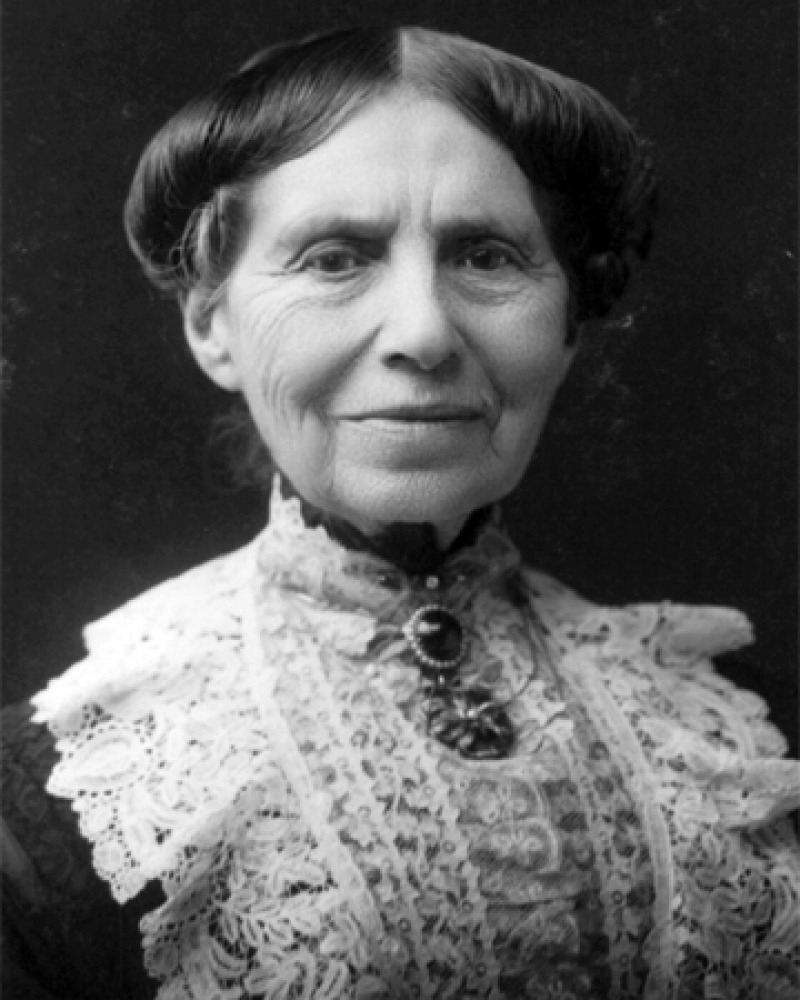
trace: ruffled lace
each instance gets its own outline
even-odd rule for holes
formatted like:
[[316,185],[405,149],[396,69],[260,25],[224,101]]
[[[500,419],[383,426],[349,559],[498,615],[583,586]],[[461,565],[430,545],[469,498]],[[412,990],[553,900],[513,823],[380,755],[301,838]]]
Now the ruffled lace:
[[[716,675],[707,657],[749,641],[749,626],[738,612],[668,605],[597,609],[543,575],[521,568],[518,554],[496,523],[485,527],[473,545],[452,555],[435,579],[409,579],[372,554],[348,551],[302,521],[298,503],[275,496],[270,527],[250,546],[155,589],[86,630],[90,655],[36,698],[38,719],[49,724],[61,755],[49,791],[70,798],[94,850],[94,865],[121,901],[158,879],[167,901],[142,921],[145,967],[162,982],[159,1000],[411,997],[662,998],[793,996],[800,978],[796,953],[799,864],[785,827],[775,821],[798,800],[797,766],[775,758],[784,748],[760,701]],[[428,738],[418,672],[398,631],[415,609],[433,597],[457,611],[470,637],[466,671],[510,703],[519,738],[513,757],[494,763],[467,762]]]

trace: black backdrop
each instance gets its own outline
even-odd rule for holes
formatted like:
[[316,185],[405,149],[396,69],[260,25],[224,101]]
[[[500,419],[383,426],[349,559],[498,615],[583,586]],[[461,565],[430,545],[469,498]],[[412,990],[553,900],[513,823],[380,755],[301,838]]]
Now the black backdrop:
[[183,346],[176,310],[148,290],[125,246],[119,218],[127,184],[143,144],[171,111],[263,45],[286,36],[354,22],[419,23],[465,33],[546,64],[595,86],[619,105],[657,145],[664,205],[652,259],[609,330],[604,351],[576,379],[522,489],[506,507],[514,531],[528,557],[591,596],[609,602],[670,600],[741,606],[754,619],[760,639],[750,658],[722,664],[728,673],[766,695],[781,726],[797,746],[795,389],[796,135],[794,4],[786,0],[491,0],[228,0],[11,0],[5,10],[5,304],[7,379],[5,399],[5,586],[4,699],[26,697],[80,654],[79,627],[151,584],[248,539],[263,521],[264,500],[254,492],[231,491],[205,446],[209,420],[229,403],[194,371]]

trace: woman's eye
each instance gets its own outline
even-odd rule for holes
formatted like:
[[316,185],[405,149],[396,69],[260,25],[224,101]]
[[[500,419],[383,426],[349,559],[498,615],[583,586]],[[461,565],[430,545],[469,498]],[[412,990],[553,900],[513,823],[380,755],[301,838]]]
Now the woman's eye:
[[516,259],[511,251],[498,247],[477,247],[464,252],[458,259],[461,266],[472,270],[486,272],[502,269],[516,264]]
[[365,260],[363,255],[351,250],[340,249],[317,252],[307,257],[303,264],[306,269],[326,274],[343,274],[357,270],[364,266]]

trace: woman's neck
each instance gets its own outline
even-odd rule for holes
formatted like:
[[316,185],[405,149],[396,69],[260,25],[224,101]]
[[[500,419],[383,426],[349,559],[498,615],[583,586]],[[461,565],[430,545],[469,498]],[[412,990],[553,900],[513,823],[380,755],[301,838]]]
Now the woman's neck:
[[323,526],[330,536],[351,550],[368,551],[388,560],[409,575],[423,575],[435,572],[450,551],[471,543],[480,527],[488,520],[491,508],[487,507],[474,512],[469,516],[438,525],[428,522],[415,523],[397,522],[380,525],[357,525],[343,518],[323,510],[307,502],[283,476],[280,489],[284,497],[295,497],[300,500],[303,519],[309,527]]

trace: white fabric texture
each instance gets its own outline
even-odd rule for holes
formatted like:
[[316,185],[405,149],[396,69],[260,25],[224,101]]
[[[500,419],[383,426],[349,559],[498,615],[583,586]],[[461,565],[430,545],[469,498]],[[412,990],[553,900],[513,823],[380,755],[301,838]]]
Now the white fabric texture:
[[[718,676],[708,658],[751,641],[749,624],[737,611],[666,604],[600,608],[520,563],[518,552],[495,523],[447,560],[437,581],[409,579],[374,555],[349,551],[303,521],[298,503],[275,494],[269,527],[249,546],[157,587],[85,630],[89,655],[35,698],[38,720],[49,725],[61,756],[48,790],[71,799],[99,872],[122,902],[159,879],[168,898],[142,924],[145,966],[161,983],[158,1000],[341,998],[598,998],[666,1000],[797,997],[799,987],[800,860],[784,815],[800,802],[799,765],[780,759],[785,741],[767,721],[764,703]],[[420,676],[400,629],[418,607],[434,599],[451,608],[465,625],[470,644],[464,672],[510,702],[519,740],[508,760],[468,761],[427,737]]]

